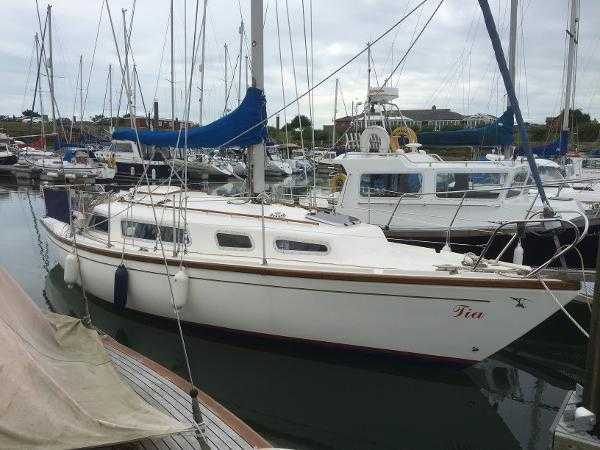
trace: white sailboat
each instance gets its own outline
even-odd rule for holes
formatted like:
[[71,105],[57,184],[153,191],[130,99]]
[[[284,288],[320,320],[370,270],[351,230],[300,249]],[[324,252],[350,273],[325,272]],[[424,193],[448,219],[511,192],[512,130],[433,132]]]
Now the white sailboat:
[[[388,242],[380,228],[345,215],[316,213],[295,207],[267,203],[264,194],[264,141],[250,145],[249,156],[252,193],[249,198],[231,199],[188,191],[186,187],[148,186],[126,191],[95,202],[90,216],[72,221],[70,213],[51,209],[42,221],[51,244],[65,270],[65,280],[70,284],[78,283],[95,296],[128,308],[163,317],[178,316],[188,322],[275,337],[431,357],[460,362],[478,361],[496,352],[546,319],[575,296],[580,286],[568,281],[541,279],[525,266],[487,261],[474,261],[474,257]],[[263,90],[263,0],[252,0],[252,89]],[[45,189],[47,205],[63,193]]]

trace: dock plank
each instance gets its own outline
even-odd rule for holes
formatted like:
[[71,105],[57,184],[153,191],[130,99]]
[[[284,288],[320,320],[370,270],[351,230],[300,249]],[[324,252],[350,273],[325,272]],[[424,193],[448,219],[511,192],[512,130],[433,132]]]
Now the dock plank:
[[[186,424],[194,424],[190,396],[183,388],[189,389],[189,384],[167,370],[105,336],[103,339],[108,353],[117,371],[141,398],[164,413]],[[242,422],[202,392],[199,397],[201,411],[206,428],[205,437],[210,448],[239,450],[269,447],[269,444],[257,435]],[[201,448],[193,431],[165,437],[148,439],[119,448],[178,449],[183,450]],[[161,369],[158,374],[154,369]]]

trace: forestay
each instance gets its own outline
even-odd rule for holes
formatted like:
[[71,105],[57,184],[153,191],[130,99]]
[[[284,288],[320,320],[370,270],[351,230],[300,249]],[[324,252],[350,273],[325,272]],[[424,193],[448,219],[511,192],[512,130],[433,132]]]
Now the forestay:
[[[266,101],[263,91],[253,87],[249,87],[244,99],[238,107],[230,113],[219,119],[205,126],[191,128],[187,130],[187,146],[191,148],[215,148],[223,146],[233,147],[237,146],[244,147],[261,142],[266,136]],[[185,130],[165,131],[136,130],[129,128],[118,128],[113,133],[113,139],[135,141],[139,138],[140,143],[162,147],[183,147],[185,140]]]
[[190,428],[156,410],[139,397],[129,386],[121,381],[95,331],[85,328],[79,320],[55,314],[46,317],[13,279],[0,267],[0,385],[0,448],[25,449],[48,449],[94,447],[114,444],[186,431]]

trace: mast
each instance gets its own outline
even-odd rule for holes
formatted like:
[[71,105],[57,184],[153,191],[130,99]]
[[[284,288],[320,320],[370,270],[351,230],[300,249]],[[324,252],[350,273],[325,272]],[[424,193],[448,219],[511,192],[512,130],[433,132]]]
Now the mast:
[[249,64],[248,60],[248,56],[245,56],[245,74],[246,90],[249,86],[248,81],[248,68]]
[[[508,66],[512,83],[515,87],[516,75],[516,43],[517,31],[518,9],[518,0],[511,0],[510,28],[509,43],[508,62]],[[510,106],[510,101],[507,97],[507,107]]]
[[532,175],[539,193],[540,198],[544,205],[544,216],[555,216],[546,196],[544,189],[534,157],[530,147],[527,132],[515,91],[510,75],[500,40],[492,14],[489,5],[488,0],[478,0],[483,14],[486,26],[494,51],[497,62],[511,105],[512,105],[518,126],[522,145],[525,150]]
[[174,62],[174,29],[173,0],[171,0],[170,5],[170,53],[171,58],[170,62],[171,80],[170,79],[171,87],[171,126],[172,130],[175,130],[175,96],[174,85],[175,81]]
[[55,101],[54,92],[54,82],[53,59],[52,18],[51,7],[53,6],[49,5],[47,6],[48,28],[48,51],[49,49],[48,58],[49,77],[50,99],[51,107],[52,127],[52,132],[56,133]]
[[206,20],[207,4],[208,0],[204,0],[203,8],[202,31],[201,55],[200,70],[200,94],[199,117],[199,125],[202,125],[203,121],[203,114],[204,92],[205,61],[205,49],[206,27]]
[[[251,47],[252,69],[252,86],[264,92],[263,41],[263,0],[252,0],[251,5]],[[264,141],[253,145],[248,150],[249,170],[251,174],[250,187],[251,196],[264,192],[265,188],[264,170],[265,164],[265,154]]]
[[333,123],[332,130],[332,147],[336,146],[335,145],[336,139],[336,132],[335,128],[337,112],[338,94],[339,80],[340,79],[336,78],[335,88],[334,105]]
[[239,29],[240,40],[239,41],[239,55],[238,78],[238,89],[237,102],[239,107],[241,100],[241,86],[242,66],[243,46],[244,27],[244,23],[242,19]]
[[[35,42],[37,58],[38,67],[37,74],[37,81],[36,83],[39,89],[39,99],[41,124],[41,128],[42,144],[45,151],[46,149],[45,129],[44,122],[44,114],[42,96],[42,87],[40,82],[39,84],[40,70],[42,61],[42,57],[38,35],[36,32],[35,38]],[[35,109],[35,100],[32,110],[33,112]]]
[[[128,35],[127,31],[126,18],[126,9],[122,9],[123,25],[123,33],[125,49],[124,52],[124,67],[126,79],[125,81],[126,85],[125,87],[127,92],[128,104],[131,100],[131,84],[128,59],[129,55]],[[135,117],[133,117],[133,108],[128,108],[130,112],[130,119],[131,127],[135,129]]]
[[228,61],[227,63],[228,57],[228,47],[226,42],[224,45],[224,113],[225,115],[228,111]]
[[367,99],[364,110],[364,126],[366,130],[368,124],[367,113],[370,107],[370,100],[371,78],[371,46],[370,42],[367,42],[367,50],[368,66],[367,83],[368,81],[367,92]]
[[574,65],[576,49],[578,42],[579,3],[579,0],[571,0],[571,9],[569,29],[566,32],[569,40],[568,47],[565,92],[564,99],[562,124],[560,136],[560,150],[561,154],[566,153],[568,147],[569,135],[569,118],[574,88],[573,83]]
[[112,65],[109,65],[109,103],[110,121],[110,125],[111,131],[112,133],[113,125],[113,102],[112,81]]
[[80,90],[79,94],[80,106],[80,134],[81,132],[81,128],[83,124],[83,70],[83,55],[80,55],[79,64],[79,68]]
[[136,65],[134,62],[133,67],[132,74],[133,80],[132,105],[133,113],[134,117],[137,117],[137,99],[138,81],[138,77],[137,72]]

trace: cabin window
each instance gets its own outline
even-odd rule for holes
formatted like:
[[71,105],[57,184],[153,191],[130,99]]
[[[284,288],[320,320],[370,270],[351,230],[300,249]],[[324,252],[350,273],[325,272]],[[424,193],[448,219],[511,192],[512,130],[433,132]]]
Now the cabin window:
[[277,249],[281,251],[310,252],[325,253],[328,251],[328,247],[326,245],[322,244],[308,242],[288,240],[279,239],[275,241]]
[[364,174],[361,176],[360,193],[362,197],[398,197],[406,193],[417,193],[421,192],[422,182],[422,178],[421,174],[415,173],[397,173],[395,174]]
[[93,230],[100,231],[108,233],[109,229],[108,219],[106,217],[96,214],[92,214],[89,224],[89,228]]
[[465,198],[495,199],[499,197],[501,191],[490,191],[490,189],[497,189],[503,187],[505,183],[506,173],[436,173],[436,196],[442,198],[461,198],[465,193],[460,191],[469,191]]
[[227,248],[250,249],[252,248],[252,243],[250,237],[246,235],[225,233],[218,233],[216,234],[218,245],[221,247]]
[[528,177],[528,173],[524,170],[519,172],[515,175],[511,184],[511,189],[507,193],[508,198],[514,197],[519,195],[522,191],[527,182]]
[[114,153],[132,153],[133,151],[132,145],[129,143],[127,143],[113,142],[110,147],[110,151]]
[[[160,237],[163,242],[173,242],[174,238],[173,227],[163,226],[157,227],[156,225],[152,224],[130,221],[121,221],[122,234],[127,237],[131,237],[140,239],[156,241],[158,238],[158,230],[160,227]],[[189,240],[187,233],[181,229],[176,229],[176,234],[177,242],[184,242],[184,239],[188,244]]]

